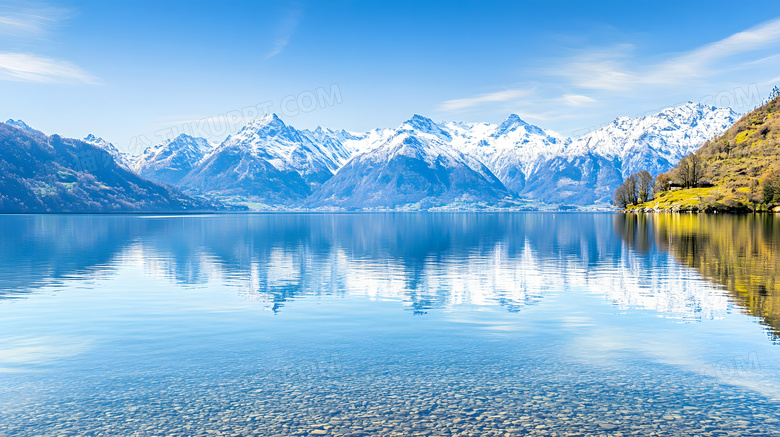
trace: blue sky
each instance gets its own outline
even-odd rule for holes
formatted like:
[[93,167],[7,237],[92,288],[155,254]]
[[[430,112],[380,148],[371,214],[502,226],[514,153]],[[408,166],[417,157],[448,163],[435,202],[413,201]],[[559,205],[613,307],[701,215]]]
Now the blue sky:
[[196,133],[216,141],[236,129],[259,111],[277,112],[288,123],[303,129],[319,125],[360,131],[378,127],[393,127],[417,113],[439,120],[500,122],[512,112],[541,127],[576,136],[604,125],[619,115],[636,116],[688,101],[735,107],[740,113],[750,109],[780,81],[780,1],[751,1],[749,5],[718,1],[620,2],[377,2],[344,0],[332,2],[189,2],[99,1],[3,2],[0,11],[0,117],[22,119],[45,132],[80,138],[91,132],[137,154],[145,141],[155,143],[174,132]]

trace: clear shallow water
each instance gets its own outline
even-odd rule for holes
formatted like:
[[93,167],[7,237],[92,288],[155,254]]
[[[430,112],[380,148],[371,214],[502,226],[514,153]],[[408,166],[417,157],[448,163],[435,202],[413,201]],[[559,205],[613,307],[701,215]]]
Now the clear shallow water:
[[0,230],[0,435],[500,435],[513,434],[607,435],[780,435],[780,349],[776,336],[777,293],[774,280],[778,240],[775,219],[638,217],[606,214],[389,214],[177,216],[1,216]]

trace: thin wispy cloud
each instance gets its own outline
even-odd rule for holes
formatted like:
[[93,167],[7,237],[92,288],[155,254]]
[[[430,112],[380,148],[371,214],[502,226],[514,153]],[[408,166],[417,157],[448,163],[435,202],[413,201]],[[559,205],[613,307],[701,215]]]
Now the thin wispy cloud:
[[674,59],[662,66],[665,70],[685,75],[701,75],[704,69],[725,58],[744,53],[777,46],[780,41],[780,17],[756,26],[745,31],[739,32],[721,40],[704,46],[678,58]]
[[522,119],[527,121],[531,121],[536,123],[543,122],[548,122],[552,120],[559,120],[562,118],[566,118],[566,116],[562,116],[559,112],[555,111],[550,111],[540,112],[540,111],[531,109],[530,111],[514,110],[509,110],[505,112],[510,112],[516,115]]
[[277,31],[277,35],[274,41],[272,49],[265,58],[270,58],[277,55],[282,52],[284,48],[288,45],[292,36],[299,24],[302,10],[297,7],[290,10],[287,15],[281,23]]
[[98,83],[96,78],[70,62],[43,57],[32,54],[16,53],[0,53],[0,80],[47,83],[80,82],[90,84]]
[[[56,59],[29,52],[16,52],[6,51],[0,53],[0,80],[41,83],[82,83],[93,84],[98,83],[98,79],[70,61]],[[60,8],[50,7],[44,4],[22,5],[0,5],[0,42],[22,42],[25,46],[46,44],[47,36],[57,23],[72,16],[72,11]]]
[[776,76],[778,77],[773,77],[773,78],[767,81],[761,83],[760,85],[764,86],[773,85],[773,86],[778,84],[779,82],[780,84],[780,76]]
[[596,100],[590,97],[584,95],[572,94],[567,94],[561,97],[561,101],[567,106],[578,107],[585,106],[592,103],[596,103]]
[[488,103],[505,102],[520,99],[531,95],[534,91],[526,89],[509,89],[501,91],[480,95],[468,98],[448,100],[444,102],[439,106],[439,110],[444,111],[457,111],[471,108]]
[[64,9],[38,5],[37,7],[31,8],[13,8],[9,6],[0,6],[0,36],[28,38],[40,38],[45,36],[55,24],[71,16],[71,11]]
[[[673,56],[664,61],[653,64],[644,64],[636,60],[634,53],[634,46],[625,44],[612,47],[586,51],[564,61],[562,66],[557,66],[551,73],[568,79],[573,85],[585,89],[612,91],[625,91],[641,85],[662,86],[682,86],[689,82],[710,77],[724,71],[723,65],[728,65],[727,59],[780,46],[780,17],[682,54]],[[760,61],[771,58],[760,58],[752,61]],[[751,62],[746,60],[741,66]]]

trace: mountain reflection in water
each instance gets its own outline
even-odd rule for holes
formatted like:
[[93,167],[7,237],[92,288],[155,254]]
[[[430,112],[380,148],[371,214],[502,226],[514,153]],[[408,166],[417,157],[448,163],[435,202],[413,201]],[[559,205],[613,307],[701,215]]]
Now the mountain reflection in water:
[[0,216],[0,379],[0,435],[413,435],[717,435],[778,435],[780,390],[780,349],[765,337],[776,330],[776,235],[773,217],[648,216],[580,213],[379,213],[375,214],[255,214],[190,216],[90,215]]
[[[767,218],[683,216],[642,217],[606,214],[484,213],[392,213],[384,214],[274,214],[191,216],[2,216],[4,235],[0,248],[0,297],[18,297],[45,286],[56,286],[78,278],[110,274],[124,258],[142,259],[147,274],[189,287],[199,287],[218,277],[251,300],[261,301],[276,312],[297,296],[362,295],[371,298],[400,299],[414,314],[461,305],[500,305],[514,312],[567,288],[578,287],[606,297],[620,307],[648,309],[686,321],[722,317],[730,311],[731,299],[776,328],[776,289],[774,274],[777,265],[774,221]],[[698,274],[727,287],[730,293],[699,279]]]

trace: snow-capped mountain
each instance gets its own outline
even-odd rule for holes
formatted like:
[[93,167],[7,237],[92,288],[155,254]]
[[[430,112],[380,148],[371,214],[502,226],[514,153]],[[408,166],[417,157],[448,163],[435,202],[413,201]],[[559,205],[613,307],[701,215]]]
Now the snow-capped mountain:
[[525,122],[513,113],[499,125],[484,123],[471,124],[450,122],[445,124],[453,138],[451,142],[453,147],[480,160],[512,191],[521,192],[525,185],[527,176],[533,173],[545,160],[562,155],[571,140],[551,131],[543,129]]
[[319,146],[320,151],[331,161],[337,165],[336,170],[342,166],[359,151],[353,147],[365,138],[362,135],[353,133],[342,129],[337,131],[320,127],[318,127],[314,130],[301,130],[300,133]]
[[570,154],[581,156],[590,153],[609,159],[618,159],[621,163],[621,172],[624,177],[643,168],[655,174],[667,171],[684,156],[694,151],[706,141],[724,132],[739,118],[739,114],[728,108],[721,108],[688,102],[684,105],[665,109],[655,114],[639,118],[619,117],[609,125],[573,141]]
[[112,144],[105,140],[92,134],[88,134],[84,139],[84,141],[100,148],[109,153],[114,159],[117,164],[126,169],[132,169],[133,164],[133,160],[131,156],[121,151]]
[[682,106],[665,109],[655,114],[639,118],[619,117],[609,125],[573,141],[560,153],[543,160],[535,170],[527,175],[526,185],[519,194],[551,203],[563,203],[580,205],[609,203],[615,189],[627,175],[644,169],[655,175],[670,170],[684,156],[695,151],[707,140],[724,132],[739,118],[739,114],[728,108],[718,108],[700,104],[688,103]]
[[[405,184],[387,170],[403,175],[408,172],[398,164],[400,159],[416,159],[418,168],[422,161],[428,166],[438,158],[443,168],[452,163],[456,152],[465,166],[480,174],[482,165],[510,191],[525,197],[546,202],[584,205],[609,203],[614,190],[628,174],[644,168],[655,174],[669,170],[685,155],[695,150],[706,140],[726,130],[739,117],[733,110],[690,103],[640,118],[620,117],[608,126],[575,140],[528,123],[513,114],[500,124],[449,122],[438,123],[417,114],[395,129],[380,129],[359,133],[321,128],[299,131],[285,124],[274,115],[255,121],[219,147],[226,150],[237,147],[255,158],[261,158],[282,173],[294,171],[304,179],[313,194],[308,204],[322,206],[328,202],[353,207],[381,205],[380,196],[384,196],[386,203],[399,204],[414,197],[413,190],[407,195],[380,184]],[[301,191],[298,198],[309,196]]]
[[5,122],[5,124],[6,124],[17,128],[29,133],[41,133],[41,132],[37,130],[32,128],[23,121],[21,120],[16,120],[10,119]]
[[318,185],[331,177],[340,166],[337,162],[343,162],[340,151],[332,147],[336,146],[323,147],[293,127],[285,124],[276,114],[270,114],[251,122],[235,135],[227,138],[214,153],[229,149],[243,149],[255,156],[266,160],[279,170],[284,171],[294,170],[300,174],[309,184]]
[[[456,202],[484,202],[495,204],[512,195],[494,174],[483,164],[476,159],[453,148],[449,143],[452,139],[448,132],[429,119],[417,115],[404,123],[384,142],[374,149],[357,155],[349,161],[306,202],[311,207],[377,208],[424,208],[440,206]],[[376,136],[367,135],[362,141],[371,140],[384,136],[385,132],[375,132]]]
[[133,170],[143,177],[159,182],[174,185],[178,184],[192,169],[196,167],[213,147],[206,139],[182,134],[177,137],[161,144],[149,147],[134,161]]
[[560,154],[571,140],[551,131],[526,123],[513,113],[507,120],[500,124],[451,122],[435,123],[431,119],[416,114],[397,129],[377,129],[363,133],[340,131],[336,132],[319,128],[324,134],[310,137],[314,141],[321,141],[323,137],[341,149],[351,153],[351,157],[373,151],[383,145],[401,129],[431,136],[448,147],[476,159],[482,163],[504,183],[510,190],[517,191],[522,190],[525,180],[525,175],[532,171],[543,159]]
[[[575,140],[531,124],[512,114],[500,124],[451,122],[436,122],[417,114],[396,128],[380,128],[360,133],[319,127],[313,130],[298,130],[271,114],[255,120],[217,146],[212,146],[204,139],[182,135],[168,142],[148,148],[131,166],[128,158],[109,143],[90,135],[85,140],[111,153],[119,164],[129,167],[145,178],[219,196],[235,196],[272,206],[329,206],[385,208],[414,204],[434,206],[470,199],[475,202],[494,202],[513,194],[543,202],[584,205],[609,203],[614,190],[628,174],[644,168],[655,174],[669,170],[685,155],[697,149],[704,141],[725,131],[739,116],[730,109],[690,103],[640,118],[620,117],[607,126]],[[11,121],[21,128],[30,129],[25,123]]]
[[210,153],[181,181],[181,185],[209,193],[244,197],[265,203],[286,205],[302,201],[324,182],[328,180],[339,167],[333,156],[338,156],[338,151],[331,149],[324,151],[320,144],[314,142],[307,136],[281,121],[274,113],[250,122],[235,135],[230,136]]
[[[666,109],[656,114],[636,118],[620,117],[609,125],[581,138],[573,140],[525,122],[513,113],[502,124],[445,122],[435,123],[425,117],[415,116],[399,128],[420,132],[433,137],[452,148],[478,160],[490,169],[508,189],[522,196],[547,202],[583,205],[609,203],[615,188],[631,173],[644,169],[656,174],[669,170],[684,156],[696,150],[705,141],[723,132],[740,117],[731,109],[689,103],[681,106]],[[358,155],[375,149],[386,142],[393,132],[384,128],[361,134],[354,134],[342,144]]]

